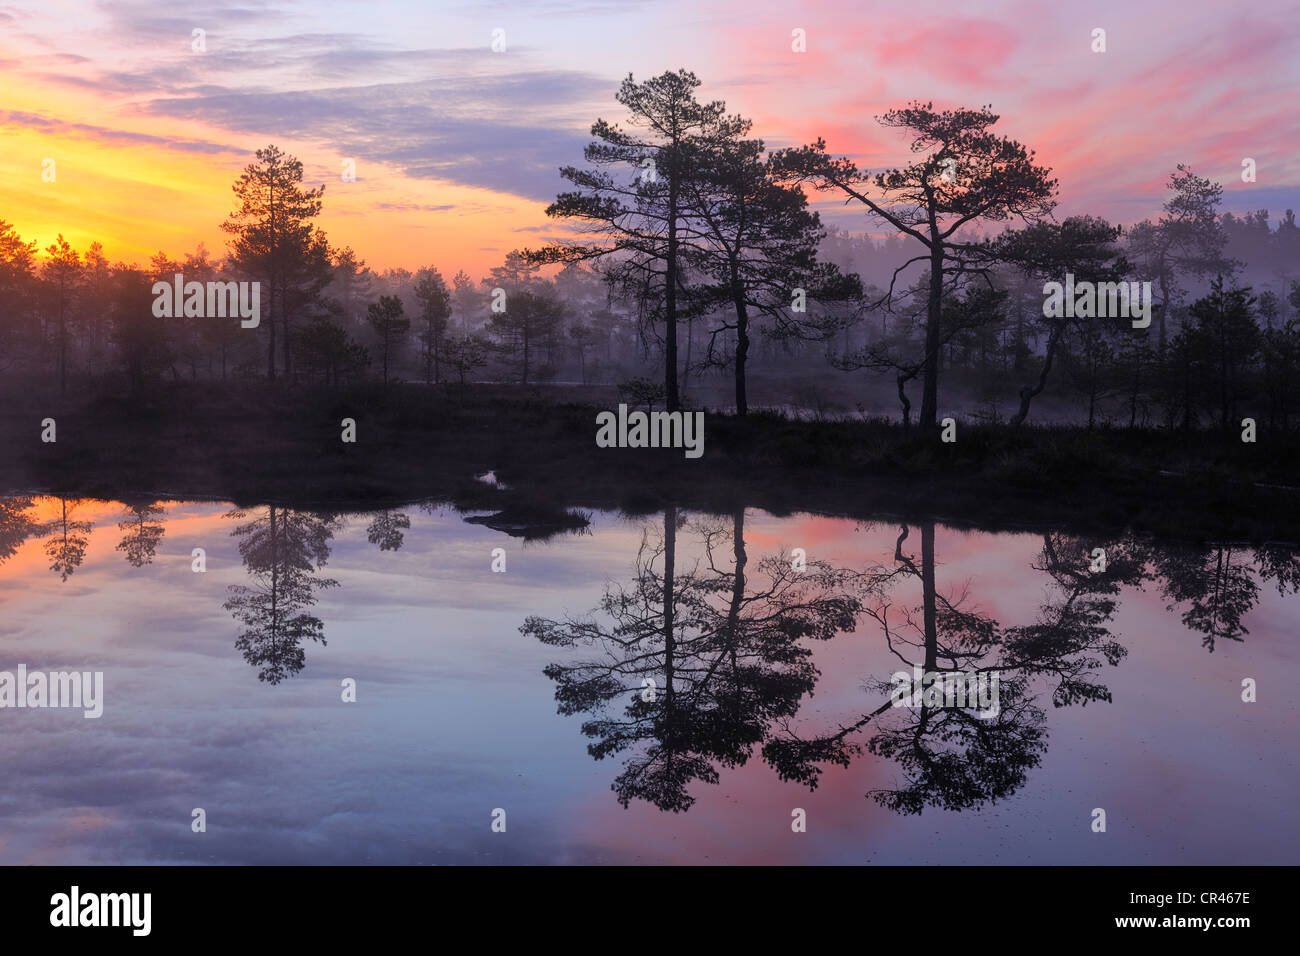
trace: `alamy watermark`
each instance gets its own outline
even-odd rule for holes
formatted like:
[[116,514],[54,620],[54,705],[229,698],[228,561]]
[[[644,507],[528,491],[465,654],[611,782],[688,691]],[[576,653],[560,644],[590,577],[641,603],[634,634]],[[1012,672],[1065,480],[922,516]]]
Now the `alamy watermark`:
[[56,893],[51,898],[50,925],[56,927],[129,927],[136,937],[148,936],[151,931],[151,893],[82,893],[78,885],[73,885],[68,893]]
[[703,411],[689,412],[627,412],[627,404],[619,404],[618,412],[602,411],[596,415],[597,432],[596,443],[599,448],[685,448],[685,458],[694,459],[702,457],[704,441],[704,415]]
[[999,671],[936,671],[924,672],[914,665],[912,675],[902,671],[896,672],[891,676],[891,704],[895,707],[917,708],[922,707],[978,710],[978,717],[985,719],[997,716],[1000,711],[999,694]]
[[1107,282],[1095,283],[1085,280],[1076,283],[1073,274],[1067,272],[1065,284],[1049,281],[1043,285],[1044,302],[1043,315],[1048,318],[1132,318],[1132,328],[1145,329],[1151,325],[1152,290],[1150,282]]
[[85,719],[101,718],[103,711],[103,672],[57,671],[28,673],[26,664],[19,664],[15,672],[0,670],[0,708],[81,708]]
[[185,282],[182,273],[175,273],[172,284],[162,281],[154,282],[151,290],[154,296],[153,316],[163,318],[184,317],[211,318],[240,317],[242,328],[256,328],[260,323],[260,282],[234,281]]

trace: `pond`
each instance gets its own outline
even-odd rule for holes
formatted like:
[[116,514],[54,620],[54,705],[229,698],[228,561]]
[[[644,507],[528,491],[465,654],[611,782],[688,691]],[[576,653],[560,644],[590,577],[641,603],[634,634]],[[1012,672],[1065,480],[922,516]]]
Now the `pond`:
[[[1300,846],[1295,814],[1300,554],[1288,545],[1197,545],[1144,538],[995,533],[884,518],[868,522],[807,514],[583,513],[549,528],[425,503],[369,513],[185,501],[0,497],[0,673],[102,673],[102,714],[0,698],[0,862],[7,864],[872,863],[1295,864]],[[997,713],[896,694],[895,674],[996,674]]]

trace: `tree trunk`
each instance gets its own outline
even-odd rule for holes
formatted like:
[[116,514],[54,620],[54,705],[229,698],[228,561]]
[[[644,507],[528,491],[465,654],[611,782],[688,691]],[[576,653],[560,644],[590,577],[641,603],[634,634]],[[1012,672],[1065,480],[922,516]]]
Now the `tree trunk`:
[[287,310],[284,310],[282,317],[282,352],[284,368],[283,369],[285,379],[291,378],[292,369],[291,366],[291,345],[290,324]]
[[665,317],[666,321],[665,340],[665,390],[667,411],[672,412],[679,409],[677,373],[677,339],[676,290],[678,267],[677,259],[678,251],[677,224],[679,193],[677,162],[677,142],[670,145],[668,215],[668,244],[665,280]]
[[522,342],[522,383],[525,387],[528,383],[529,359],[529,346],[530,346],[527,326],[525,325]]
[[1163,268],[1162,267],[1159,283],[1161,294],[1161,301],[1158,313],[1158,348],[1162,355],[1166,349],[1166,314],[1168,310],[1169,295]]
[[270,283],[272,295],[268,297],[268,303],[270,314],[268,318],[269,342],[268,340],[267,373],[268,379],[273,381],[276,377],[275,359],[276,339],[276,324],[279,310],[274,307],[274,283]]
[[936,239],[932,248],[929,296],[928,300],[924,364],[923,369],[923,393],[919,424],[922,430],[933,428],[937,423],[937,390],[939,371],[940,316],[942,304],[943,247]]
[[742,292],[733,282],[733,298],[737,319],[737,337],[734,367],[736,408],[738,417],[745,417],[747,413],[746,365],[749,348],[747,305]]
[[60,392],[61,396],[66,395],[66,356],[67,352],[66,341],[67,337],[66,332],[66,320],[61,312],[60,319],[59,342],[59,361],[60,383]]
[[906,436],[910,429],[910,412],[912,403],[906,394],[905,389],[907,382],[915,377],[915,372],[908,374],[900,372],[897,377],[897,390],[902,410],[902,414],[904,435]]
[[937,609],[935,579],[935,522],[927,521],[921,525],[922,547],[922,563],[921,572],[923,591],[923,612],[926,647],[924,670],[929,673],[937,669]]
[[1054,327],[1049,337],[1044,363],[1037,384],[1033,386],[1026,385],[1020,389],[1020,404],[1018,412],[1012,417],[1010,424],[1017,426],[1022,425],[1028,416],[1032,399],[1043,391],[1051,368],[1055,349],[1060,337],[1059,327]]
[[1135,373],[1130,400],[1130,429],[1135,428],[1136,414],[1136,409],[1141,386],[1141,361],[1140,356],[1135,356]]
[[665,708],[671,709],[674,691],[674,658],[675,652],[674,607],[675,542],[677,510],[675,506],[665,509],[664,524],[663,627],[665,654]]

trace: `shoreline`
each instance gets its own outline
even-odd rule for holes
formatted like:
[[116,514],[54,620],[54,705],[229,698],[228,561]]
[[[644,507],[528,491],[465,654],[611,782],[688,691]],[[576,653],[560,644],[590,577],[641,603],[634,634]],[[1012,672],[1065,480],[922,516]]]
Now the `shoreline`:
[[[144,401],[110,397],[87,405],[9,396],[0,415],[0,491],[124,500],[158,496],[138,489],[170,489],[166,495],[181,499],[382,507],[431,499],[463,509],[554,514],[577,507],[646,515],[668,505],[721,514],[745,505],[780,515],[805,512],[868,520],[888,515],[1005,531],[1129,530],[1195,540],[1300,540],[1300,435],[1260,427],[1255,445],[1217,432],[958,424],[955,444],[884,421],[807,421],[762,412],[743,418],[705,411],[704,456],[688,460],[679,448],[598,448],[597,415],[611,409],[521,387],[392,385],[326,390],[265,383],[178,383],[159,388]],[[47,417],[57,421],[56,442],[42,443],[40,422]],[[343,418],[355,419],[355,443],[341,441]],[[508,487],[501,490],[474,477],[490,470]]]

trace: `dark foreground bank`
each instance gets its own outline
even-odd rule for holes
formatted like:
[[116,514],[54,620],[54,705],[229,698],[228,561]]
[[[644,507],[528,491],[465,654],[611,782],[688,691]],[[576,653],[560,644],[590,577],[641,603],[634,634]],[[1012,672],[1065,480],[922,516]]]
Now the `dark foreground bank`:
[[[175,384],[144,398],[67,399],[59,403],[9,396],[0,415],[0,490],[105,498],[202,497],[307,505],[445,500],[467,509],[504,509],[526,519],[581,506],[646,514],[669,502],[694,510],[724,512],[742,504],[779,514],[806,511],[857,517],[932,517],[994,529],[1131,529],[1178,537],[1292,541],[1300,539],[1300,436],[1260,425],[1254,444],[1234,433],[993,426],[957,422],[955,442],[943,443],[938,429],[924,432],[883,421],[797,421],[763,412],[744,419],[706,411],[703,456],[689,460],[680,449],[599,448],[595,415],[618,402],[505,387],[370,387],[327,391],[261,384],[222,388],[206,384]],[[355,421],[355,442],[344,442],[344,418]],[[492,470],[505,490],[474,478]],[[51,418],[56,441],[42,441]]]

